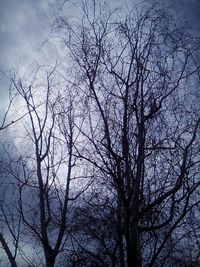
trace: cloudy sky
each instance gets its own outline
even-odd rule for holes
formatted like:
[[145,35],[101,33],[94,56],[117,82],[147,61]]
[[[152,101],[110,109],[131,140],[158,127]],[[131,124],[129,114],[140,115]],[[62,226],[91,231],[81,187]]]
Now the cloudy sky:
[[[59,8],[64,0],[0,0],[0,71],[4,72],[15,69],[19,66],[20,69],[24,70],[32,63],[36,61],[41,62],[48,58],[49,54],[43,44],[50,34],[51,30],[51,26],[60,10]],[[192,30],[196,34],[200,36],[200,0],[177,0],[175,15],[180,18],[180,24],[187,20]],[[0,113],[2,110],[1,105],[3,105],[8,89],[8,84],[0,77]],[[111,3],[114,2],[118,5],[123,5],[127,2],[136,2],[136,0],[106,0]],[[158,0],[164,4],[165,0]],[[148,1],[152,2],[155,0],[150,0]]]
[[1,58],[0,65],[1,69],[5,70],[17,65],[21,62],[21,64],[26,64],[31,62],[29,61],[36,59],[41,49],[41,45],[44,40],[47,36],[50,31],[50,26],[52,23],[54,18],[57,14],[56,6],[55,1],[35,0],[0,0],[0,38],[1,42],[0,57]]
[[[45,49],[43,43],[48,37],[50,33],[52,24],[59,12],[59,8],[62,4],[64,0],[0,0],[0,71],[6,71],[10,69],[17,68],[18,65],[22,71],[26,69],[32,62],[47,58],[49,54],[45,54]],[[180,0],[176,6],[177,11],[174,13],[181,17],[180,18],[181,24],[185,19],[191,25],[194,31],[200,35],[200,0]],[[0,96],[3,97],[3,92],[6,92],[7,89],[4,81],[0,80]],[[124,5],[127,2],[136,2],[136,0],[113,0],[113,3],[120,5]],[[164,3],[164,0],[159,0],[160,3]],[[107,0],[111,4],[112,0]],[[156,0],[148,0],[151,2]]]
[[[29,64],[40,56],[39,54],[42,49],[42,44],[50,32],[51,25],[58,14],[60,5],[62,4],[62,1],[56,0],[0,0],[0,70],[6,70],[18,65],[20,63],[21,65],[25,64]],[[182,0],[177,3],[179,13],[183,15],[183,18],[189,22],[196,29],[200,28],[200,0]],[[122,0],[117,2],[123,5],[125,1]],[[160,0],[161,2],[165,0]]]

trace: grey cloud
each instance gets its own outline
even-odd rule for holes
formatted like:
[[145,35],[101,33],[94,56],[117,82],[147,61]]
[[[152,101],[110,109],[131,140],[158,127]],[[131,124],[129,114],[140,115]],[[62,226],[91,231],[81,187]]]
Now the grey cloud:
[[[0,71],[4,72],[11,69],[15,69],[19,66],[22,73],[34,61],[40,60],[38,59],[42,57],[42,43],[50,31],[51,24],[56,15],[57,10],[56,7],[56,1],[36,0],[0,0]],[[0,113],[4,109],[7,104],[7,93],[9,85],[8,81],[0,74]]]
[[198,0],[165,0],[167,1],[161,0],[149,0],[150,4],[154,3],[158,3],[162,6],[171,6],[173,11],[173,15],[177,18],[177,22],[181,25],[179,26],[186,25],[190,27],[191,32],[200,37],[200,1]]
[[47,1],[41,0],[42,1],[24,0],[12,0],[8,1],[2,0],[0,2],[1,7],[0,10],[0,36],[1,40],[0,47],[0,56],[1,60],[0,65],[0,69],[8,69],[16,66],[21,60],[22,64],[29,64],[36,58],[38,53],[41,48],[41,45],[44,40],[45,36],[47,36],[50,30],[51,20],[55,14],[55,9],[51,1]]
[[[20,64],[20,67],[25,70],[33,61],[38,60],[42,57],[44,61],[47,61],[50,53],[53,53],[53,49],[42,46],[43,42],[47,39],[50,32],[51,26],[59,11],[59,7],[64,0],[0,0],[0,70],[4,71],[13,68]],[[160,0],[147,0],[151,3],[156,1],[162,4],[168,2],[174,2],[175,11],[174,13],[179,19],[180,23],[188,22],[194,32],[200,34],[200,0],[170,0],[166,1]],[[115,0],[117,1],[107,0],[107,2],[115,7],[121,5],[125,7],[136,3],[140,0]],[[3,92],[7,91],[6,85],[0,81],[0,93],[1,97]],[[54,53],[54,59],[56,56]]]
[[189,26],[191,26],[194,31],[199,34],[200,34],[200,1],[198,0],[186,0],[179,3],[179,5],[180,11],[182,15],[184,22],[184,20],[188,22]]

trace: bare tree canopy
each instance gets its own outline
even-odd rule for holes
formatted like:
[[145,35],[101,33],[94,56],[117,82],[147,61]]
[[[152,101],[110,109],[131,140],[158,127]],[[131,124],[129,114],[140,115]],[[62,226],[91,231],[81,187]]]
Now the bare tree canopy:
[[[17,160],[10,155],[8,162],[2,162],[2,170],[9,175],[18,194],[18,201],[16,207],[20,221],[21,243],[30,235],[39,246],[40,252],[47,267],[60,266],[110,266],[114,267],[153,266],[192,266],[200,262],[199,217],[200,125],[199,91],[200,65],[200,39],[190,34],[186,28],[179,26],[170,9],[144,3],[134,6],[132,10],[112,9],[105,3],[98,1],[82,1],[73,6],[76,16],[59,16],[53,26],[54,35],[61,43],[66,61],[67,69],[62,64],[38,67],[26,81],[15,75],[10,80],[20,98],[25,116],[20,119],[24,141],[28,149],[20,150],[20,142],[15,145],[19,151]],[[0,240],[11,263],[12,256],[0,236]]]

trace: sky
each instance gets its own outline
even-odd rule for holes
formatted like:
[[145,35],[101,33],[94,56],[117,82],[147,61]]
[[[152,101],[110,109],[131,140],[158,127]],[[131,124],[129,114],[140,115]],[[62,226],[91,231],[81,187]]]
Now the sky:
[[[25,71],[28,66],[34,62],[43,62],[49,58],[51,50],[47,50],[44,44],[51,32],[51,26],[60,11],[59,7],[62,5],[62,0],[0,0],[0,72],[5,72],[9,70],[13,70],[19,68],[21,72]],[[200,0],[177,0],[177,4],[175,4],[175,8],[174,15],[180,18],[180,24],[187,21],[192,30],[196,35],[200,36]],[[4,78],[3,80],[0,73],[0,113],[2,110],[1,105],[4,105],[4,100],[6,99],[8,88],[8,84]],[[119,6],[125,4],[125,0],[113,0]],[[127,0],[126,1],[134,2],[137,0]],[[160,0],[160,3],[165,2],[165,0]],[[108,0],[111,4],[112,0]],[[154,0],[149,1],[154,3]]]
[[47,36],[50,31],[50,27],[56,14],[56,6],[54,1],[36,0],[0,0],[0,36],[1,42],[0,57],[1,59],[0,64],[0,68],[4,70],[11,68],[18,65],[21,60],[21,64],[27,64],[36,59],[36,58],[41,50],[41,46],[44,40]]
[[[0,0],[0,72],[5,72],[9,70],[14,70],[19,69],[21,73],[25,72],[28,66],[35,62],[47,62],[49,58],[50,58],[56,61],[56,56],[50,46],[47,48],[45,41],[47,40],[51,32],[51,26],[60,12],[60,8],[64,1],[70,1],[68,0]],[[200,0],[167,0],[170,1],[176,1],[174,15],[180,18],[180,24],[186,21],[195,33],[200,36]],[[0,112],[5,101],[7,94],[9,85],[5,80],[0,73]],[[140,0],[105,0],[110,4],[122,6],[129,2],[134,3]],[[158,0],[159,3],[166,3],[166,0]],[[150,2],[154,2],[157,0],[147,0]]]
[[[4,71],[10,69],[19,65],[24,66],[30,64],[41,56],[41,52],[43,48],[42,45],[50,32],[51,28],[51,25],[59,12],[59,8],[61,5],[63,0],[0,0],[0,70]],[[196,31],[200,30],[200,0],[179,0],[177,6],[177,14],[182,16],[182,20],[187,20]],[[118,4],[124,5],[125,0],[117,0]],[[160,0],[160,3],[165,2],[164,0]],[[136,0],[130,0],[130,2],[134,2]],[[112,0],[107,1],[112,3]]]
[[[0,70],[4,71],[20,65],[24,67],[36,60],[41,56],[41,52],[43,48],[42,44],[48,36],[51,29],[51,25],[59,12],[59,8],[62,4],[62,0],[0,0]],[[183,19],[188,21],[196,31],[200,29],[200,0],[179,0],[177,5],[178,15],[181,15]],[[118,4],[124,5],[125,1],[123,0],[117,0]],[[130,2],[134,2],[135,0],[130,0]],[[160,2],[165,2],[164,0],[160,0]],[[111,0],[107,2],[112,2]]]

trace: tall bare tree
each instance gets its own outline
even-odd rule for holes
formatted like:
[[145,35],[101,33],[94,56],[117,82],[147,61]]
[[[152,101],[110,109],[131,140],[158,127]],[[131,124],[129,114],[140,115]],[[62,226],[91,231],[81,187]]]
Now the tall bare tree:
[[[77,266],[152,266],[163,266],[179,256],[177,246],[184,246],[186,256],[188,251],[183,241],[194,237],[197,243],[194,254],[190,256],[197,261],[199,257],[199,225],[196,219],[198,211],[199,195],[200,144],[199,140],[200,118],[198,86],[199,80],[199,39],[192,36],[184,29],[180,29],[169,10],[155,5],[151,7],[142,5],[126,12],[122,10],[110,10],[107,5],[96,1],[78,3],[77,16],[71,18],[59,17],[57,25],[70,57],[67,63],[70,67],[67,75],[60,72],[57,65],[53,68],[46,66],[39,67],[26,81],[13,77],[12,83],[20,96],[22,109],[25,116],[20,127],[20,137],[15,139],[16,147],[20,147],[20,158],[3,167],[13,177],[19,192],[18,210],[20,215],[19,231],[23,221],[23,234],[26,233],[26,240],[30,235],[43,251],[47,267],[55,266],[56,260],[62,251],[68,252],[66,265]],[[16,261],[11,250],[7,250],[8,259]],[[2,127],[9,125],[3,122]],[[170,249],[173,253],[170,258]]]
[[156,6],[135,8],[129,12],[110,11],[106,5],[95,1],[81,3],[81,19],[60,17],[57,24],[74,64],[77,74],[77,83],[82,88],[85,114],[85,120],[81,131],[86,144],[86,148],[78,151],[79,157],[87,162],[94,170],[101,183],[106,183],[108,187],[112,186],[116,193],[115,204],[117,208],[118,240],[118,256],[120,267],[127,266],[154,266],[156,262],[162,262],[164,257],[162,253],[168,241],[174,232],[178,231],[185,218],[200,202],[193,197],[198,190],[200,183],[198,178],[199,162],[199,133],[200,115],[198,107],[194,101],[195,89],[190,89],[199,71],[199,39],[188,34],[186,30],[178,28],[172,14],[166,9],[161,9]]

